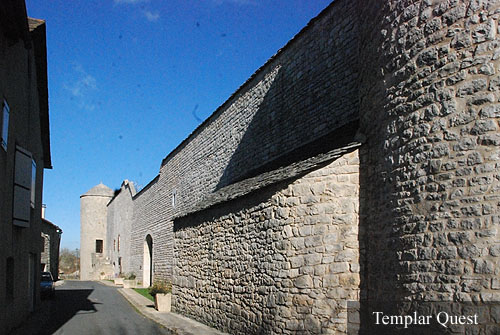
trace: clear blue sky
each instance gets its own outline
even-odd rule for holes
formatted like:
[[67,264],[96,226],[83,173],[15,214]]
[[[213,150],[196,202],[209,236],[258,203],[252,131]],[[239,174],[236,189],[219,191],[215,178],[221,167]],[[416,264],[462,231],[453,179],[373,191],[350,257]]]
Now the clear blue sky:
[[29,16],[46,20],[47,34],[50,121],[53,170],[45,170],[44,202],[47,206],[46,218],[62,228],[62,247],[79,248],[80,216],[80,195],[101,181],[112,189],[119,188],[125,178],[144,186],[158,174],[162,159],[184,139],[282,46],[324,8],[329,4],[330,0],[66,0],[25,0]]

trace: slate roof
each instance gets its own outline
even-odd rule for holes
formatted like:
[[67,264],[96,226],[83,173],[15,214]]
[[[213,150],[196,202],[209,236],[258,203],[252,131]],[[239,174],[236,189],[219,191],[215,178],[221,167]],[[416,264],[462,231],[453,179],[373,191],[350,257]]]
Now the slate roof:
[[114,195],[114,191],[112,189],[101,183],[92,188],[88,191],[79,197],[88,196],[108,196],[112,197]]
[[197,203],[186,211],[185,211],[173,219],[181,218],[202,210],[207,209],[215,205],[235,199],[280,182],[299,177],[314,170],[322,167],[341,157],[345,154],[359,148],[362,144],[359,142],[354,141],[343,146],[300,161],[295,162],[287,165],[235,183],[222,188],[215,192],[207,195],[204,199]]

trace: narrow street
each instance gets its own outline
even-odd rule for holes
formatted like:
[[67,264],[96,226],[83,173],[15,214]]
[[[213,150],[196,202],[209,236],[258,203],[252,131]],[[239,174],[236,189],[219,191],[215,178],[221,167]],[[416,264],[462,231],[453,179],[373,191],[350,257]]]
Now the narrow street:
[[57,287],[55,298],[42,301],[42,309],[35,314],[26,324],[14,331],[11,335],[50,335],[55,334],[82,335],[91,334],[95,335],[120,334],[171,334],[165,329],[138,313],[116,289],[96,282],[82,281],[67,281],[62,285]]

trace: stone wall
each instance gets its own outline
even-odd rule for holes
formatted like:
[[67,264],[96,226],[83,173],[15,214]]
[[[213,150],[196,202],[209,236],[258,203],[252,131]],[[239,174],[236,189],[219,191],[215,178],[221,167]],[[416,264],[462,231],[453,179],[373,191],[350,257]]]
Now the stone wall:
[[59,256],[60,242],[62,231],[61,229],[47,220],[42,218],[41,233],[44,245],[40,256],[42,264],[45,264],[45,269],[42,268],[42,271],[49,271],[52,273],[54,280],[58,281],[59,267]]
[[167,193],[165,207],[171,207],[171,193],[175,191],[177,200],[173,212],[174,216],[182,215],[212,192],[235,182],[256,174],[256,169],[266,169],[266,164],[285,159],[290,152],[329,133],[338,128],[358,119],[357,88],[357,74],[355,64],[355,55],[357,51],[357,32],[355,24],[350,18],[354,13],[354,5],[347,1],[333,4],[319,16],[266,63],[199,127],[171,153],[164,160],[161,167],[159,182]]
[[[499,301],[500,289],[498,278],[500,261],[499,216],[500,183],[498,174],[499,144],[498,122],[500,107],[499,103],[500,38],[498,24],[500,1],[382,1],[359,7],[363,17],[377,18],[364,27],[361,39],[363,46],[361,58],[365,66],[360,87],[361,129],[368,139],[361,153],[361,225],[367,228],[367,268],[363,290],[370,300]],[[492,322],[488,315],[484,323]]]
[[165,210],[165,203],[170,199],[169,195],[165,193],[158,181],[158,177],[153,180],[142,190],[133,199],[134,206],[133,223],[130,246],[131,250],[131,271],[137,275],[138,280],[144,282],[144,244],[147,236],[150,235],[153,242],[153,260],[152,269],[154,278],[163,279],[170,279],[172,274],[172,261],[173,263],[172,250],[173,236],[172,225],[167,216]]
[[[149,234],[153,240],[153,277],[174,279],[174,309],[231,333],[312,333],[345,332],[347,314],[344,302],[359,299],[362,311],[372,302],[432,301],[483,302],[500,300],[499,267],[499,168],[500,64],[499,2],[475,0],[356,1],[336,0],[250,78],[220,108],[163,160],[159,175],[134,198],[133,228],[131,234],[131,267],[143,278],[144,242]],[[309,173],[238,193],[238,187],[248,187],[255,178],[272,179],[271,172],[334,148],[347,129],[359,130],[356,138],[364,143],[359,150],[359,173],[354,153]],[[482,322],[486,329],[498,320],[488,312]],[[370,329],[371,323],[361,315],[361,328]]]
[[[107,205],[113,196],[113,191],[109,188],[101,183],[80,196],[80,267],[80,280],[92,280],[99,279],[102,272],[109,275],[108,270],[100,266],[106,264],[108,269],[111,267],[106,257],[106,251],[109,247],[106,240],[107,228]],[[96,253],[96,240],[102,240],[102,253]]]
[[107,205],[107,215],[106,244],[107,246],[106,253],[109,258],[114,270],[114,277],[131,272],[130,261],[130,243],[133,212],[134,208],[132,198],[136,193],[134,185],[127,180],[122,183],[119,191],[111,200]]
[[[154,273],[161,277],[170,278],[172,271],[172,218],[193,212],[193,207],[204,201],[206,197],[228,185],[271,168],[273,164],[279,164],[294,150],[329,134],[335,129],[352,123],[358,118],[357,87],[357,73],[354,65],[357,48],[357,33],[355,23],[348,18],[354,15],[354,4],[347,2],[332,5],[305,28],[307,32],[299,34],[266,63],[180,145],[163,160],[159,174],[144,191],[139,193],[134,200],[135,211],[131,245],[132,249],[132,270],[142,278],[143,260],[143,244],[148,233],[153,237]],[[175,195],[175,203],[171,200]]]
[[176,311],[234,334],[249,334],[270,333],[295,334],[298,330],[314,333],[332,333],[346,330],[346,300],[358,301],[360,276],[358,231],[359,167],[358,153],[354,151],[325,166],[303,176],[292,182],[283,182],[224,205],[178,219],[175,224],[173,305]]

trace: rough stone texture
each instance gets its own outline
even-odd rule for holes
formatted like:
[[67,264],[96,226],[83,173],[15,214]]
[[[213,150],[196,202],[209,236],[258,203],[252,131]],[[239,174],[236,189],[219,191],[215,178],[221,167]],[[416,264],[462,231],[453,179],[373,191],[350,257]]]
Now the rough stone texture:
[[218,207],[177,219],[175,223],[173,306],[176,311],[193,317],[203,322],[234,334],[282,333],[295,334],[298,330],[314,333],[342,332],[346,330],[346,300],[358,301],[360,276],[358,231],[359,167],[358,153],[354,151],[328,165],[300,177],[289,183],[281,183]]
[[41,233],[43,240],[44,245],[40,257],[41,259],[42,271],[48,271],[52,273],[54,280],[58,280],[59,268],[59,254],[60,242],[62,231],[59,227],[47,220],[42,218]]
[[[355,54],[357,50],[357,34],[355,23],[347,17],[354,14],[354,5],[348,2],[340,2],[305,28],[309,32],[298,35],[264,65],[180,145],[163,160],[159,175],[142,191],[134,199],[134,227],[131,240],[132,270],[142,279],[144,242],[147,235],[151,234],[153,241],[154,277],[170,278],[172,273],[172,219],[189,212],[211,194],[226,186],[253,175],[257,169],[265,167],[269,163],[286,159],[287,154],[330,133],[334,130],[357,120],[357,73],[355,69]],[[171,205],[174,193],[176,198],[175,205]]]
[[173,259],[172,246],[173,236],[172,223],[168,219],[168,215],[172,216],[170,209],[171,206],[167,206],[166,202],[170,201],[170,197],[160,185],[157,177],[150,182],[144,189],[137,193],[133,200],[134,204],[133,223],[130,246],[131,250],[131,271],[135,273],[141,282],[144,278],[144,244],[147,236],[150,235],[153,242],[153,262],[152,266],[153,278],[164,279],[170,279],[172,272],[171,268]]
[[[153,277],[174,280],[174,309],[232,333],[323,333],[346,332],[345,300],[359,300],[360,311],[380,300],[397,308],[405,301],[448,301],[481,303],[500,300],[499,183],[500,50],[500,2],[475,0],[355,1],[337,0],[326,9],[231,96],[219,109],[163,160],[158,176],[133,198],[133,225],[131,233],[131,270],[143,278],[146,236],[153,237]],[[334,166],[348,155],[329,166],[309,164],[343,147],[349,142],[359,142],[359,179],[357,164]],[[492,332],[498,317],[498,308],[490,308],[479,332]],[[360,314],[351,319],[369,333],[370,325]],[[306,156],[295,158],[297,150],[305,152]],[[335,142],[342,135],[353,140]],[[316,145],[324,146],[317,152],[310,150]],[[464,333],[470,330],[452,329]]]
[[126,274],[131,272],[130,261],[130,240],[134,206],[131,198],[136,194],[135,185],[126,179],[122,184],[118,193],[110,201],[107,205],[107,222],[106,237],[107,243],[106,254],[113,266],[113,277],[117,277],[121,274]]
[[[81,212],[80,225],[80,236],[81,240],[80,245],[80,280],[87,280],[100,279],[101,272],[105,272],[100,266],[108,261],[105,258],[105,252],[107,249],[106,240],[107,218],[107,205],[113,196],[113,191],[108,187],[101,183],[84,194],[80,196],[80,208]],[[96,253],[96,240],[103,240],[103,253]]]
[[354,7],[348,1],[333,6],[331,11],[317,18],[307,28],[307,34],[300,34],[260,69],[181,145],[165,158],[160,173],[160,182],[176,189],[178,201],[175,212],[180,213],[201,200],[207,194],[244,178],[255,169],[271,161],[284,158],[287,153],[332,131],[358,118],[357,111],[357,75],[354,64],[357,47],[357,32],[353,21],[342,17],[351,15]]
[[366,268],[361,295],[372,300],[482,301],[498,299],[500,293],[495,281],[499,274],[499,174],[498,112],[499,108],[499,51],[498,18],[500,14],[500,1],[374,1],[368,6],[360,6],[361,16],[378,18],[363,29],[361,44],[366,45],[361,54],[363,75],[360,87],[360,101],[361,131],[367,136],[366,144],[360,152],[361,212],[360,225],[366,228]]

